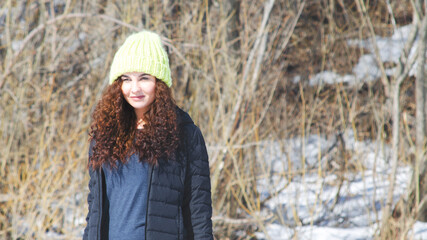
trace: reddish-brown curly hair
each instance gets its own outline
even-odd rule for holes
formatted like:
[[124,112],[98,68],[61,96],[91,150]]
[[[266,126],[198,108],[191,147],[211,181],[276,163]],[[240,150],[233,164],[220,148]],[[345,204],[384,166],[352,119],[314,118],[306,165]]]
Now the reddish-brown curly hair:
[[133,107],[125,100],[121,89],[122,81],[120,77],[109,86],[108,86],[101,99],[98,103],[93,114],[93,120],[89,131],[90,140],[95,142],[89,164],[93,169],[98,169],[106,162],[110,168],[116,167],[118,161],[125,163],[131,154],[138,153],[141,161],[145,161],[152,165],[157,164],[158,159],[162,157],[173,158],[179,142],[178,136],[179,136],[177,124],[176,105],[170,89],[164,82],[157,79],[156,82],[155,99],[146,113],[144,117],[145,124],[143,129],[137,129],[137,119]]

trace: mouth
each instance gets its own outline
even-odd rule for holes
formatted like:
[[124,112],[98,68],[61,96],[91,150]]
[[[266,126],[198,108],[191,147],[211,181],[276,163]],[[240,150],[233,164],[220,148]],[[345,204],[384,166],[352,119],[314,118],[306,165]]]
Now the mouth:
[[132,96],[129,98],[136,100],[140,100],[144,98],[146,96],[143,95],[139,95],[141,96]]

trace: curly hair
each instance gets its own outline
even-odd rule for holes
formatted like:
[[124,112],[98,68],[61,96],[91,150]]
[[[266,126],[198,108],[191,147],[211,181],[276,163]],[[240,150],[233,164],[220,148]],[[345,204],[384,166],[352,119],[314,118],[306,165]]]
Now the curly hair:
[[89,164],[94,169],[99,169],[105,162],[112,168],[116,167],[118,162],[126,163],[128,157],[135,153],[139,154],[140,161],[145,161],[152,165],[156,165],[159,159],[164,157],[173,159],[175,151],[178,147],[179,137],[177,122],[176,105],[169,87],[163,82],[157,79],[156,83],[155,98],[149,109],[144,116],[144,120],[145,124],[143,129],[137,129],[137,119],[133,108],[125,99],[121,89],[122,81],[120,77],[107,88],[97,105],[93,113],[93,120],[89,131],[90,140],[95,142]]

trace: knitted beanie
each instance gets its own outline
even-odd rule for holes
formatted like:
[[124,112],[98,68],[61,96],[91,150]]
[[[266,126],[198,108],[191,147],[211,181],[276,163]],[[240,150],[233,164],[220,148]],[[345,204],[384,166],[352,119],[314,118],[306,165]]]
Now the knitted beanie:
[[110,84],[111,84],[124,73],[137,72],[141,72],[149,74],[166,83],[169,88],[172,84],[172,81],[170,72],[169,61],[166,51],[164,49],[158,34],[145,30],[138,33],[134,33],[127,38],[122,46],[117,51],[112,62],[110,72]]

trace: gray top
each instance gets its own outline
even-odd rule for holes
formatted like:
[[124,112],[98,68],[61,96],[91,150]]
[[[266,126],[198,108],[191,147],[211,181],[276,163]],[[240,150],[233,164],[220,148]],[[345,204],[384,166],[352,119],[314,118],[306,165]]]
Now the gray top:
[[117,168],[110,169],[109,167],[104,165],[103,168],[105,174],[106,190],[107,199],[105,199],[109,209],[108,213],[109,239],[144,240],[145,234],[147,202],[148,182],[148,171],[149,165],[145,162],[140,162],[137,154],[133,154],[124,165],[120,162],[117,164]]

